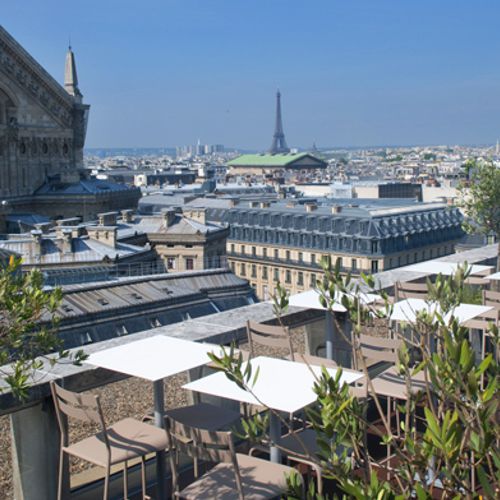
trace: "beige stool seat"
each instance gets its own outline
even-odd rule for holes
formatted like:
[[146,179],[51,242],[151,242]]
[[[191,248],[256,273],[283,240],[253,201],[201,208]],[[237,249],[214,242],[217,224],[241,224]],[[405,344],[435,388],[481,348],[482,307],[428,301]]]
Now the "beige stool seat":
[[[245,500],[253,500],[278,497],[287,491],[286,477],[291,471],[290,467],[238,453],[236,457],[241,477],[243,492]],[[220,463],[206,473],[198,480],[194,482],[180,492],[178,497],[190,500],[194,500],[214,498],[221,500],[234,500],[237,496],[237,488],[233,464],[229,463]]]
[[[58,423],[61,435],[60,445],[57,499],[67,498],[69,492],[65,491],[65,455],[73,456],[104,468],[105,472],[103,498],[107,500],[109,496],[109,484],[112,465],[123,463],[123,497],[128,499],[128,469],[127,462],[132,459],[141,458],[141,468],[142,497],[147,499],[146,490],[145,458],[149,454],[155,452],[163,452],[168,446],[168,437],[164,429],[152,426],[132,418],[126,418],[110,426],[106,425],[98,396],[74,392],[68,390],[51,381],[50,385]],[[99,428],[98,432],[75,443],[69,444],[68,419],[86,423],[98,424]]]
[[[132,418],[126,418],[114,424],[106,429],[109,444],[111,465],[124,462],[150,454],[167,448],[167,439],[165,430],[139,421]],[[69,454],[106,468],[108,461],[108,453],[103,434],[99,433],[63,448]]]
[[[371,383],[374,391],[377,395],[402,400],[407,400],[407,388],[405,380],[399,373],[396,367],[393,366],[376,377],[371,380]],[[411,392],[414,394],[425,390],[425,380],[423,372],[419,372],[411,378]]]

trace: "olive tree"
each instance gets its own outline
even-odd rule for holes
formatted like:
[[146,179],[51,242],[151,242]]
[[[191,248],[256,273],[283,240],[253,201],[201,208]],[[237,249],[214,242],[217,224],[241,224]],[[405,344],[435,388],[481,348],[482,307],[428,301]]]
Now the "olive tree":
[[26,398],[28,389],[33,380],[34,373],[46,363],[51,366],[64,360],[78,364],[86,357],[82,350],[71,355],[64,347],[57,333],[59,320],[56,313],[62,299],[61,289],[44,290],[42,273],[35,270],[28,273],[21,272],[21,260],[11,257],[8,263],[0,267],[0,375],[13,394],[20,399]]
[[499,245],[497,264],[497,270],[500,271],[500,169],[491,161],[471,159],[464,164],[464,168],[466,173],[466,178],[461,184],[459,188],[460,194],[460,204],[463,208],[467,217],[464,226],[465,230],[469,232],[480,232],[484,234],[494,234]]

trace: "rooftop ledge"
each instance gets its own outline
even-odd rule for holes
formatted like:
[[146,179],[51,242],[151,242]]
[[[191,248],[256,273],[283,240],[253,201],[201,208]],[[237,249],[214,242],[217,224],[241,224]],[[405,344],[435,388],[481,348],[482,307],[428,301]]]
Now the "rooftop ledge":
[[[228,344],[232,341],[238,341],[246,337],[246,320],[271,323],[276,322],[271,303],[259,303],[174,324],[160,327],[84,346],[84,350],[88,354],[156,335],[179,337],[193,341],[220,344]],[[60,379],[68,389],[79,391],[95,388],[127,377],[127,376],[88,365],[76,366],[67,361],[50,368],[46,362],[47,370],[38,370],[34,375],[27,400],[21,403],[7,390],[0,393],[0,415],[12,413],[37,403],[50,395],[49,384],[50,380]],[[482,263],[494,265],[497,255],[497,245],[495,244],[432,260],[439,262],[453,262],[475,264]],[[410,281],[425,277],[424,273],[402,271],[403,267],[375,274],[376,281],[382,289],[390,290],[397,281]],[[296,307],[290,307],[288,312],[284,317],[284,321],[291,326],[299,326],[323,317],[322,311]],[[0,378],[0,388],[6,389],[6,385]]]

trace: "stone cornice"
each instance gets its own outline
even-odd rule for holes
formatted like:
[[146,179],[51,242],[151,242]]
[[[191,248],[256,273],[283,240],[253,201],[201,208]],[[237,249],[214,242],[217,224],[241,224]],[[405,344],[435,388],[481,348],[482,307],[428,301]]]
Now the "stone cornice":
[[21,87],[57,121],[66,127],[72,126],[74,102],[72,98],[54,78],[17,42],[0,25],[0,68],[9,78]]

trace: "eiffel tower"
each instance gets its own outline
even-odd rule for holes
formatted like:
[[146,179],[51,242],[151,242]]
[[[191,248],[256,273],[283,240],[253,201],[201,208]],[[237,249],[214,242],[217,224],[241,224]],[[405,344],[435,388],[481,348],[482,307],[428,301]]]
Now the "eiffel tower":
[[275,129],[273,137],[273,141],[269,152],[273,154],[280,153],[286,153],[291,152],[287,145],[284,134],[283,129],[281,113],[281,95],[279,89],[276,95],[276,116]]

